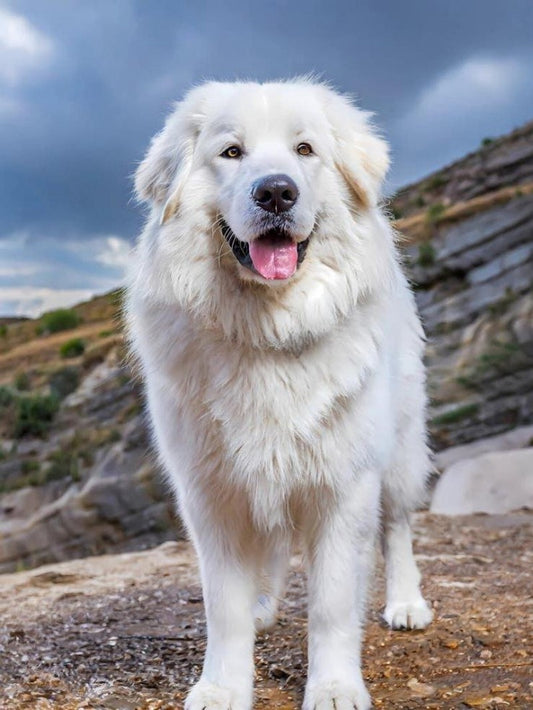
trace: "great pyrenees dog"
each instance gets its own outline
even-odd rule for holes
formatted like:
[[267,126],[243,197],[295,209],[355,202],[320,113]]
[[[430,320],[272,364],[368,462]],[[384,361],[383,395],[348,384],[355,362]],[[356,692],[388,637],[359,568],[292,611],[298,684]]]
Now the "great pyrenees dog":
[[361,645],[366,592],[376,538],[380,531],[387,568],[387,595],[384,619],[394,628],[425,628],[433,614],[420,592],[418,571],[412,553],[409,513],[423,498],[429,465],[426,442],[423,334],[412,294],[400,267],[393,231],[380,207],[380,187],[388,166],[388,148],[370,124],[369,115],[327,86],[306,79],[275,83],[207,83],[191,90],[172,112],[138,168],[135,185],[138,198],[150,205],[147,221],[138,244],[129,281],[127,312],[132,347],[141,362],[155,442],[199,558],[207,623],[207,649],[202,674],[185,701],[186,710],[250,710],[253,700],[253,652],[255,632],[273,625],[291,553],[296,542],[305,553],[308,566],[308,677],[303,706],[304,710],[364,710],[371,705],[361,672]]

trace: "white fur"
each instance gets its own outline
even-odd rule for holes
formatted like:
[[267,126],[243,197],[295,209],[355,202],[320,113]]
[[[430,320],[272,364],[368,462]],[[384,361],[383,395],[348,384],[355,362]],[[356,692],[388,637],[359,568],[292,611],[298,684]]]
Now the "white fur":
[[[388,165],[386,145],[371,128],[368,116],[325,85],[299,80],[282,83],[209,83],[192,90],[176,108],[154,140],[136,176],[137,194],[151,206],[130,279],[127,311],[133,350],[141,360],[156,443],[200,561],[208,628],[208,644],[202,676],[185,703],[188,710],[250,710],[252,702],[254,628],[272,625],[294,541],[302,543],[309,562],[309,675],[304,704],[306,710],[369,708],[370,702],[359,667],[366,589],[381,509],[383,513],[383,543],[388,567],[386,619],[393,627],[425,627],[432,615],[419,590],[419,575],[412,555],[408,515],[423,497],[428,465],[424,418],[423,335],[412,297],[398,263],[392,230],[379,208],[380,185]],[[288,173],[300,188],[291,229],[296,242],[311,236],[306,258],[292,278],[269,283],[239,264],[220,233],[217,219],[223,218],[242,242],[253,239],[265,217],[250,198],[252,182],[266,173]],[[219,156],[233,143],[245,150],[239,161]],[[302,141],[312,144],[313,155],[301,157],[295,148]]]

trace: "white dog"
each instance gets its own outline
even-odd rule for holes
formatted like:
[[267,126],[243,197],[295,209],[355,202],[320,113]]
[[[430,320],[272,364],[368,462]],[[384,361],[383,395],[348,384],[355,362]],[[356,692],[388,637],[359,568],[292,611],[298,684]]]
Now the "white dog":
[[424,628],[433,616],[419,590],[419,576],[412,553],[408,513],[423,498],[428,464],[424,417],[423,335],[412,295],[400,268],[392,230],[378,203],[381,183],[388,165],[387,147],[370,126],[369,116],[326,86],[303,79],[281,83],[208,83],[187,93],[153,141],[136,175],[137,195],[152,207],[137,249],[129,284],[128,317],[133,348],[142,363],[156,443],[199,557],[208,629],[208,644],[202,675],[185,702],[187,710],[250,710],[253,696],[253,650],[255,630],[273,624],[293,543],[298,540],[306,552],[309,569],[309,672],[303,707],[307,710],[363,710],[371,705],[359,666],[367,580],[380,519],[387,567],[387,600],[384,617],[393,628]]

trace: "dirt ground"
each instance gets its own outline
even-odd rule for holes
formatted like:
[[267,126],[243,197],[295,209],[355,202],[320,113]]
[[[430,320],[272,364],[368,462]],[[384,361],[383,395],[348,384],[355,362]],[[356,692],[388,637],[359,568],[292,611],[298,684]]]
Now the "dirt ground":
[[[201,594],[192,551],[187,543],[167,543],[153,551],[91,558],[53,565],[26,572],[0,576],[0,709],[63,709],[168,710],[182,707],[185,690],[198,676],[206,640]],[[533,639],[531,598],[533,566],[533,514],[523,511],[504,516],[474,516],[450,518],[420,514],[416,519],[416,553],[423,573],[425,594],[433,602],[436,620],[425,632],[392,632],[382,625],[383,584],[381,564],[376,577],[364,648],[364,673],[376,708],[533,708]],[[280,622],[274,631],[258,640],[256,650],[256,708],[290,709],[301,705],[306,665],[305,579],[295,558]]]

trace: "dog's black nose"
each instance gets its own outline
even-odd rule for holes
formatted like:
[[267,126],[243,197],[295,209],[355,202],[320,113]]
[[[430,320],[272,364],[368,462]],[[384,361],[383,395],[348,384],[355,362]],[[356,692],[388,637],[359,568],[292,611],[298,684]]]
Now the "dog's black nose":
[[295,183],[289,176],[282,174],[275,174],[259,179],[255,184],[252,191],[253,200],[263,209],[269,212],[279,213],[287,211],[294,205],[298,197],[298,189]]

